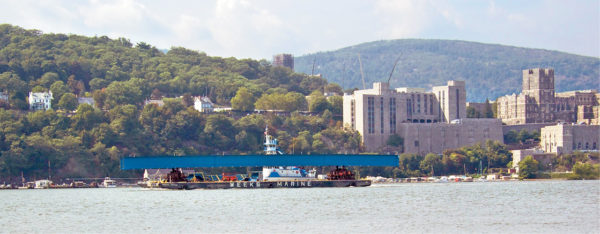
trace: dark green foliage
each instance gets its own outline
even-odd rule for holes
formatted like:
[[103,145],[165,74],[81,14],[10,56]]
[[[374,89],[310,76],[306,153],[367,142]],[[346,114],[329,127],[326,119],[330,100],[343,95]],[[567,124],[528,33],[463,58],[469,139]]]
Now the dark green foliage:
[[239,88],[234,98],[232,98],[231,103],[232,109],[237,110],[248,111],[252,111],[254,110],[254,106],[255,98],[252,94],[247,88],[243,87],[242,87],[240,88]]
[[77,108],[78,104],[77,98],[71,93],[67,93],[63,95],[58,103],[58,105],[59,107],[66,110],[71,111],[75,110]]
[[321,74],[331,82],[341,84],[343,89],[352,88],[363,88],[357,54],[361,55],[367,88],[371,87],[372,82],[386,82],[395,60],[400,56],[400,60],[390,81],[391,87],[420,87],[427,88],[431,85],[445,85],[447,80],[452,79],[465,80],[467,84],[467,100],[483,102],[486,98],[495,99],[499,96],[521,92],[522,69],[542,67],[550,67],[555,69],[555,83],[557,91],[582,90],[591,87],[600,87],[600,59],[591,57],[580,56],[561,52],[463,41],[445,40],[401,39],[365,43],[328,52],[321,52],[294,58],[296,71],[310,74],[315,58],[319,67],[315,72]]
[[466,108],[467,119],[468,118],[481,118],[483,117],[482,113],[481,113],[474,108],[470,106]]
[[527,157],[519,162],[519,178],[523,179],[534,178],[535,178],[535,176],[538,171],[539,162],[536,160],[531,156],[527,156]]
[[401,146],[404,144],[404,139],[398,135],[396,134],[392,134],[394,135],[390,135],[386,143],[388,145],[396,147]]
[[[240,116],[235,112],[226,114],[201,114],[192,107],[192,96],[206,95],[218,105],[230,105],[231,99],[239,93],[242,104],[233,102],[236,109],[252,110],[256,97],[266,97],[255,105],[259,108],[293,111],[309,109],[305,97],[315,90],[325,90],[339,93],[341,88],[321,78],[295,73],[285,68],[272,68],[268,62],[245,59],[210,57],[204,53],[177,47],[164,54],[149,44],[141,42],[134,46],[126,39],[111,40],[107,37],[87,37],[75,35],[43,34],[36,30],[27,30],[9,25],[0,25],[0,91],[9,91],[9,103],[2,104],[0,110],[0,177],[16,180],[22,172],[27,179],[46,177],[49,160],[54,178],[120,176],[126,177],[139,176],[136,171],[120,171],[119,158],[132,155],[188,155],[229,153],[234,154],[261,153],[264,128],[268,125],[272,135],[279,136],[281,149],[289,153],[359,153],[361,148],[358,132],[342,130],[340,121],[335,119],[329,108],[329,102],[321,115],[305,116],[295,113],[286,118],[269,114]],[[53,108],[73,109],[75,95],[92,95],[96,107],[85,104],[77,106],[74,113],[53,110],[33,112],[23,112],[17,109],[28,109],[26,94],[34,89],[50,89],[54,93]],[[151,97],[164,100],[164,106],[142,104]],[[341,114],[341,99],[334,99],[335,112]]]
[[574,172],[572,179],[596,179],[600,178],[600,165],[598,164],[594,164],[578,162],[573,166],[573,174]]

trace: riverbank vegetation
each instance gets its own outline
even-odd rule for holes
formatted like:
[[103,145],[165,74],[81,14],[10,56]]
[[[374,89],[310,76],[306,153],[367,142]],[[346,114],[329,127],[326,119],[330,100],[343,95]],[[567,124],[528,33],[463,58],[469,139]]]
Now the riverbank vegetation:
[[[358,133],[342,130],[340,97],[324,98],[323,92],[342,94],[337,84],[330,84],[323,78],[296,73],[287,68],[273,67],[265,60],[260,60],[212,57],[202,53],[175,46],[165,53],[144,42],[133,44],[126,38],[111,39],[105,36],[88,37],[76,35],[48,34],[4,24],[0,26],[0,91],[8,96],[0,105],[0,178],[14,178],[23,175],[28,178],[46,178],[50,172],[53,177],[92,177],[136,175],[140,172],[124,172],[119,169],[119,159],[125,156],[160,155],[247,154],[260,152],[264,126],[270,126],[270,132],[278,138],[283,151],[296,154],[329,153],[358,153],[361,149]],[[27,97],[31,92],[53,91],[52,110],[30,112]],[[206,96],[218,106],[232,106],[234,110],[221,114],[200,113],[193,108],[192,96]],[[94,105],[76,103],[76,97],[91,97],[94,101]],[[284,111],[259,115],[251,111],[255,109]],[[165,104],[143,104],[147,99],[161,99]]]

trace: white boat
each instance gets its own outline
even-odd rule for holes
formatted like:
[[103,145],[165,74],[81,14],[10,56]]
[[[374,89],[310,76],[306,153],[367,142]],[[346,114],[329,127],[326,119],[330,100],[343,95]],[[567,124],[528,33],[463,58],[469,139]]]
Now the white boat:
[[[262,174],[262,181],[279,181],[302,180],[316,180],[316,169],[314,169],[307,171],[305,169],[293,166],[289,166],[285,167],[263,167]],[[264,144],[265,148],[264,150],[266,155],[282,155],[283,153],[277,148],[278,141],[270,135],[268,133],[268,127],[265,130],[265,142]]]
[[102,182],[102,186],[106,188],[116,188],[117,186],[117,184],[115,180],[110,179],[110,177],[105,177],[104,181]]
[[437,183],[447,183],[449,182],[448,177],[444,176],[441,176],[443,177],[439,177],[441,178],[435,181]]
[[48,189],[53,182],[49,180],[39,180],[35,181],[35,187],[33,188],[38,189]]

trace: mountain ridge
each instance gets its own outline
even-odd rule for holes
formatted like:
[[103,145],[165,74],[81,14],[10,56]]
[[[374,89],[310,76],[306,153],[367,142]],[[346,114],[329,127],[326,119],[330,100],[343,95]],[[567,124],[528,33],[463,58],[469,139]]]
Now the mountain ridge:
[[315,73],[320,74],[330,82],[335,82],[346,88],[362,88],[362,84],[358,59],[358,53],[361,57],[365,78],[366,88],[370,88],[372,82],[387,81],[395,59],[401,57],[390,81],[391,87],[413,87],[430,88],[434,86],[445,85],[447,80],[465,80],[467,85],[468,101],[483,101],[487,98],[494,100],[498,97],[513,93],[521,93],[522,70],[539,67],[555,69],[555,82],[557,92],[600,88],[600,58],[591,57],[544,49],[533,49],[514,46],[457,40],[423,39],[398,39],[373,41],[345,47],[336,50],[312,53],[294,58],[296,71],[311,74],[313,63],[316,59]]

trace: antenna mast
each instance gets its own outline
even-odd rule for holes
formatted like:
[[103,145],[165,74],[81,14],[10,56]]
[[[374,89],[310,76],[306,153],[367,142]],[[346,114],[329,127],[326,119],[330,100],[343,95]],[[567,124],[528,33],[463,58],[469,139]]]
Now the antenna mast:
[[360,53],[358,53],[358,57],[360,68],[360,69],[362,80],[363,89],[366,89],[365,80],[364,78],[363,67],[361,60]]
[[312,77],[314,74],[314,70],[316,61],[316,57],[314,57],[313,62],[311,74]]

